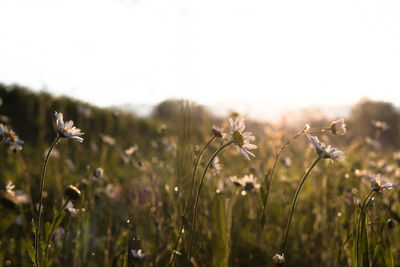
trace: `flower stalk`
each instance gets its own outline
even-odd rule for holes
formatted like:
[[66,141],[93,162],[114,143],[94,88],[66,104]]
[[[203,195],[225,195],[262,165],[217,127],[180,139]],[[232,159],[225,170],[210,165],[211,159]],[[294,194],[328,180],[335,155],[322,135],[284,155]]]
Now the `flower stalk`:
[[285,233],[281,247],[281,251],[283,255],[285,252],[287,241],[288,236],[291,224],[293,214],[297,200],[298,196],[303,185],[306,180],[306,179],[311,172],[312,170],[321,159],[321,158],[319,155],[314,161],[301,180],[296,190],[292,203],[289,216]]
[[221,146],[212,156],[208,162],[203,172],[199,185],[195,200],[194,207],[192,224],[192,228],[189,246],[189,250],[188,259],[190,262],[192,252],[194,231],[196,223],[197,217],[198,204],[201,192],[202,187],[204,183],[204,180],[206,173],[215,157],[225,148],[234,143],[233,141],[229,141],[229,142]]
[[365,212],[366,207],[376,192],[373,188],[364,200],[362,205],[359,217],[357,224],[356,235],[356,252],[357,264],[358,266],[358,262],[359,256],[358,258],[359,244],[359,238],[361,233],[360,232],[360,224]]
[[35,236],[35,256],[36,266],[38,267],[40,266],[39,261],[40,238],[41,230],[41,223],[42,211],[43,193],[47,164],[51,153],[54,148],[60,140],[62,138],[59,134],[57,136],[51,145],[46,156],[42,169],[42,171],[40,181],[40,185],[39,206],[38,217],[37,222],[38,220],[37,229],[37,233]]
[[261,219],[260,222],[262,226],[264,226],[266,222],[266,208],[270,190],[270,188],[275,170],[277,163],[279,160],[283,152],[289,145],[292,142],[302,135],[313,132],[327,131],[332,129],[329,127],[320,127],[308,129],[307,125],[303,130],[299,132],[289,139],[281,148],[275,158],[272,168],[269,173],[269,174],[265,176],[268,177],[266,188],[266,191],[263,202],[263,207],[261,215]]
[[[193,190],[195,178],[197,173],[198,166],[201,160],[206,149],[216,137],[214,134],[209,140],[203,147],[200,152],[196,160],[191,180],[189,195],[185,202],[184,212],[183,213],[183,217],[186,217],[188,211],[188,207],[192,198],[193,194]],[[182,234],[184,224],[182,219],[181,225],[180,226],[177,240],[175,245],[173,249],[172,255],[169,264],[171,264],[172,265],[175,259],[177,250],[179,245]]]

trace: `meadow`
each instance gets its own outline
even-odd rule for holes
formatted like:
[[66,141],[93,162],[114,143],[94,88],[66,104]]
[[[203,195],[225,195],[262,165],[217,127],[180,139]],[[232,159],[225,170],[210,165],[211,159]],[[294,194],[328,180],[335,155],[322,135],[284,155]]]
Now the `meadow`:
[[[400,113],[391,103],[363,100],[353,107],[348,118],[320,118],[316,120],[306,114],[297,124],[288,124],[283,120],[274,124],[255,121],[233,112],[224,118],[215,118],[203,107],[186,100],[167,100],[157,105],[151,116],[144,118],[116,109],[103,109],[65,97],[56,97],[46,93],[33,93],[24,87],[0,85],[0,266],[319,266],[400,266],[400,194],[398,184],[400,180]],[[75,129],[68,123],[69,119],[74,122]]]

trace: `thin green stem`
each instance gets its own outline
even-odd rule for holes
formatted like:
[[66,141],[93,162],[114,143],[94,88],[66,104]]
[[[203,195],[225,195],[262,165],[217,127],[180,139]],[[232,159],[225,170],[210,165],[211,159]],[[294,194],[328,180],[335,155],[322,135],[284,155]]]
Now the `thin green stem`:
[[56,223],[59,219],[62,213],[65,209],[69,201],[69,199],[67,199],[61,208],[57,213],[55,217],[54,217],[51,225],[49,234],[46,241],[45,254],[44,262],[44,266],[46,266],[47,262],[48,255],[50,244],[50,240],[53,233],[55,229]]
[[[194,183],[197,172],[198,166],[206,149],[211,143],[215,138],[215,136],[212,136],[209,140],[203,147],[200,152],[196,160],[191,180],[189,197],[186,199],[185,204],[183,215],[183,217],[186,217],[191,198],[192,198],[193,192]],[[174,261],[176,256],[176,252],[178,248],[179,244],[182,234],[184,224],[183,223],[183,218],[180,226],[177,240],[173,250],[169,265],[170,264],[172,265]]]
[[[358,257],[359,245],[359,241],[360,229],[359,231],[360,226],[360,222],[363,215],[366,204],[368,199],[372,199],[373,193],[376,191],[372,190],[370,192],[364,200],[362,205],[359,217],[357,224],[356,235],[356,248],[357,266],[358,264]],[[368,202],[369,204],[369,201]]]
[[62,137],[58,135],[51,145],[46,156],[42,169],[41,177],[40,182],[39,210],[38,215],[38,220],[37,229],[35,237],[35,255],[36,267],[40,267],[39,260],[39,255],[40,239],[40,235],[42,211],[43,193],[45,177],[46,170],[48,161],[51,153],[54,148],[58,142],[61,138]]
[[208,162],[203,172],[199,185],[194,205],[193,219],[192,222],[192,228],[189,246],[189,250],[188,259],[190,261],[192,251],[193,243],[193,239],[194,231],[196,223],[197,216],[198,204],[201,192],[202,187],[204,182],[204,179],[208,169],[215,158],[222,150],[233,143],[233,141],[229,141],[229,142],[221,146],[212,156]]
[[282,245],[281,246],[281,252],[284,253],[286,248],[287,240],[291,224],[293,214],[298,196],[303,185],[306,179],[318,162],[320,161],[321,157],[318,156],[314,161],[301,180],[296,190],[292,203],[288,220],[285,234]]
[[312,128],[307,130],[305,129],[299,132],[288,140],[281,148],[277,155],[273,164],[273,166],[268,175],[268,179],[266,189],[266,191],[263,203],[263,208],[261,216],[261,225],[264,226],[265,224],[265,216],[267,203],[270,190],[270,186],[272,182],[273,177],[276,166],[284,150],[288,147],[291,142],[297,139],[301,135],[313,132],[327,131],[331,129],[328,127],[318,127],[316,128]]

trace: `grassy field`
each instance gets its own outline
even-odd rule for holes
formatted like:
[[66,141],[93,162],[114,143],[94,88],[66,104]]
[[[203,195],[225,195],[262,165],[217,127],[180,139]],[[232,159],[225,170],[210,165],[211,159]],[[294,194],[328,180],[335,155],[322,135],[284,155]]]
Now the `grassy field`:
[[[141,118],[118,110],[102,109],[64,97],[54,97],[45,93],[35,94],[21,87],[0,85],[0,121],[2,128],[0,151],[0,266],[204,266],[270,266],[282,264],[288,266],[400,266],[400,195],[397,184],[400,180],[400,114],[391,104],[366,100],[356,105],[345,120],[348,129],[345,134],[341,122],[327,119],[313,120],[308,116],[296,125],[288,125],[283,121],[274,125],[245,119],[246,129],[240,127],[241,114],[233,113],[225,118],[215,118],[201,106],[182,100],[169,100],[157,105],[151,117]],[[75,139],[79,136],[65,125],[57,125],[55,111],[62,113],[65,121],[71,120],[84,134],[82,143]],[[307,133],[345,153],[331,150],[310,137]],[[42,171],[47,155],[48,159],[44,176]],[[22,140],[23,144],[16,143],[15,134]],[[58,138],[51,153],[48,148]],[[230,117],[236,124],[230,124]]]

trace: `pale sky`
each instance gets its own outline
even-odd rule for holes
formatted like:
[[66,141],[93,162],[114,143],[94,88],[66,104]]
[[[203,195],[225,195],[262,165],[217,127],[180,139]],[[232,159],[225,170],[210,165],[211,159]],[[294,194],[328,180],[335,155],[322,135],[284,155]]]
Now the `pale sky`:
[[236,109],[254,116],[278,110],[317,104],[330,106],[353,104],[363,97],[391,101],[400,105],[400,1],[341,0],[337,1],[279,0],[169,0],[0,0],[0,83],[17,83],[38,90],[46,87],[48,91],[58,94],[65,94],[101,106],[125,104],[154,104],[171,97],[186,98],[210,106]]

